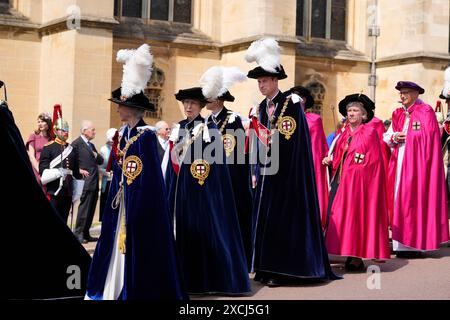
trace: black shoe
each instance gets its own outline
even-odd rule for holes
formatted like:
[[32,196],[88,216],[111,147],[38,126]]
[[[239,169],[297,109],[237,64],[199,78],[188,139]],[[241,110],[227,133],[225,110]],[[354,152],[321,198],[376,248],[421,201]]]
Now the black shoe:
[[261,281],[262,277],[257,273],[255,273],[253,280],[258,282]]
[[270,278],[272,279],[269,279],[266,283],[267,286],[271,288],[278,287],[282,286],[281,285],[281,283],[280,283],[274,279]]
[[422,256],[422,252],[418,251],[397,251],[396,253],[396,257],[399,258],[404,258],[408,259],[421,258]]
[[95,237],[93,237],[89,235],[89,236],[83,238],[87,241],[90,242],[95,242],[99,240],[99,238]]
[[258,272],[256,272],[254,277],[253,280],[257,282],[259,282],[263,284],[265,284],[267,282],[267,278],[265,276]]
[[[356,272],[359,271],[363,271],[365,270],[365,266],[363,260],[358,258],[348,257],[345,263],[345,269],[348,271]],[[353,263],[355,262],[359,262],[357,264]]]

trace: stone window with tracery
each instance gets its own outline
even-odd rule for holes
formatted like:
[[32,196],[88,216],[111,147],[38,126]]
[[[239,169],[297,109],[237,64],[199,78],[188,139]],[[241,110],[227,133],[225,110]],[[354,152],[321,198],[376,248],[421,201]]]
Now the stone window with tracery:
[[147,85],[147,87],[144,91],[144,93],[155,107],[155,111],[146,111],[145,116],[147,118],[158,119],[162,119],[163,103],[163,99],[162,92],[165,81],[165,75],[163,71],[153,65],[153,70],[152,75]]
[[325,87],[322,83],[315,81],[316,82],[311,82],[304,86],[311,92],[311,94],[314,100],[314,105],[311,111],[317,114],[322,115],[323,108],[323,104],[325,97],[326,91]]

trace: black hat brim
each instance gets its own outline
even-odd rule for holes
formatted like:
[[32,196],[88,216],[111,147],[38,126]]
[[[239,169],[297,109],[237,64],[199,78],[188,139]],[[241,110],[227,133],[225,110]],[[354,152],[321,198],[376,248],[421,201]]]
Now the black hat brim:
[[275,73],[267,71],[261,67],[259,66],[249,71],[247,75],[248,78],[257,79],[263,77],[274,77],[279,79],[280,80],[286,79],[287,77],[283,67],[280,65],[277,72]]
[[368,123],[369,122],[373,119],[374,115],[375,105],[373,101],[370,98],[363,94],[353,94],[347,96],[342,100],[339,103],[339,112],[345,117],[347,117],[347,105],[352,102],[358,102],[362,103],[363,106],[367,113],[367,120],[364,121],[364,123]]
[[302,86],[297,86],[290,89],[291,94],[292,93],[298,93],[301,97],[305,98],[305,109],[309,109],[313,107],[314,105],[314,99],[308,89]]
[[449,97],[445,97],[443,94],[443,90],[439,96],[440,100],[441,99],[447,100],[450,99],[450,95]]
[[235,101],[235,97],[231,95],[231,94],[228,90],[226,93],[219,97],[217,98],[220,100],[229,102],[233,102]]
[[151,103],[145,95],[141,92],[127,99],[123,100],[121,98],[121,88],[118,88],[112,92],[112,98],[108,99],[110,101],[119,105],[126,106],[126,107],[140,109],[148,111],[154,111],[156,110],[155,105]]
[[192,87],[194,88],[183,89],[179,90],[175,95],[175,97],[178,101],[182,101],[188,99],[197,100],[204,104],[208,103],[202,92],[202,88],[198,87]]

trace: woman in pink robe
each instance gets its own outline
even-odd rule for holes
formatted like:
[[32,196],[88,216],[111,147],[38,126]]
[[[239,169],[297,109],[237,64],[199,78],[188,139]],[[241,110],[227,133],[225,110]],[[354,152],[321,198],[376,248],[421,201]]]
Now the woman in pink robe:
[[406,81],[400,81],[395,88],[399,91],[403,106],[394,111],[391,126],[384,136],[384,141],[394,148],[390,161],[389,168],[388,195],[394,209],[393,214],[392,232],[393,248],[398,257],[416,257],[421,256],[421,251],[438,250],[441,244],[449,240],[449,227],[447,213],[445,177],[441,146],[441,137],[434,110],[430,106],[419,99],[419,95],[424,93],[424,89],[412,82]]
[[311,141],[311,145],[314,167],[316,181],[316,185],[320,209],[322,224],[323,229],[325,226],[329,192],[327,172],[327,168],[322,165],[322,159],[328,155],[328,147],[322,121],[320,116],[310,111],[314,104],[314,100],[308,89],[301,86],[291,88],[291,92],[299,95],[303,101],[302,105],[304,108],[305,114],[309,129]]
[[362,94],[354,94],[348,96],[338,104],[340,113],[346,117],[348,123],[336,142],[332,155],[323,159],[323,164],[332,166],[332,178],[326,230],[326,244],[329,253],[342,256],[348,256],[345,266],[348,271],[361,271],[365,269],[363,259],[371,259],[384,260],[390,258],[388,227],[388,218],[386,198],[386,178],[381,150],[377,132],[371,127],[364,124],[373,118],[375,105],[368,97]]

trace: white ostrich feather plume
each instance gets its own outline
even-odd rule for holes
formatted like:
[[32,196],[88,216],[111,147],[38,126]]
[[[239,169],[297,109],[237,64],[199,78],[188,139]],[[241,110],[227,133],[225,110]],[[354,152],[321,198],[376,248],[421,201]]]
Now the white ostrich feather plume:
[[143,44],[137,49],[122,49],[117,52],[117,61],[124,63],[123,70],[123,74],[121,86],[121,93],[125,98],[129,98],[144,91],[150,78],[152,73],[153,57],[150,51],[150,46],[147,44]]
[[216,99],[226,93],[235,83],[240,82],[246,81],[247,79],[246,75],[237,67],[228,67],[214,66],[207,70],[202,76],[200,80],[200,84],[202,88],[202,92],[204,96],[208,99]]
[[277,72],[276,68],[280,66],[280,57],[281,49],[277,41],[273,38],[267,38],[259,40],[253,42],[248,49],[245,56],[245,60],[250,63],[255,62],[261,67],[265,70],[269,72]]

